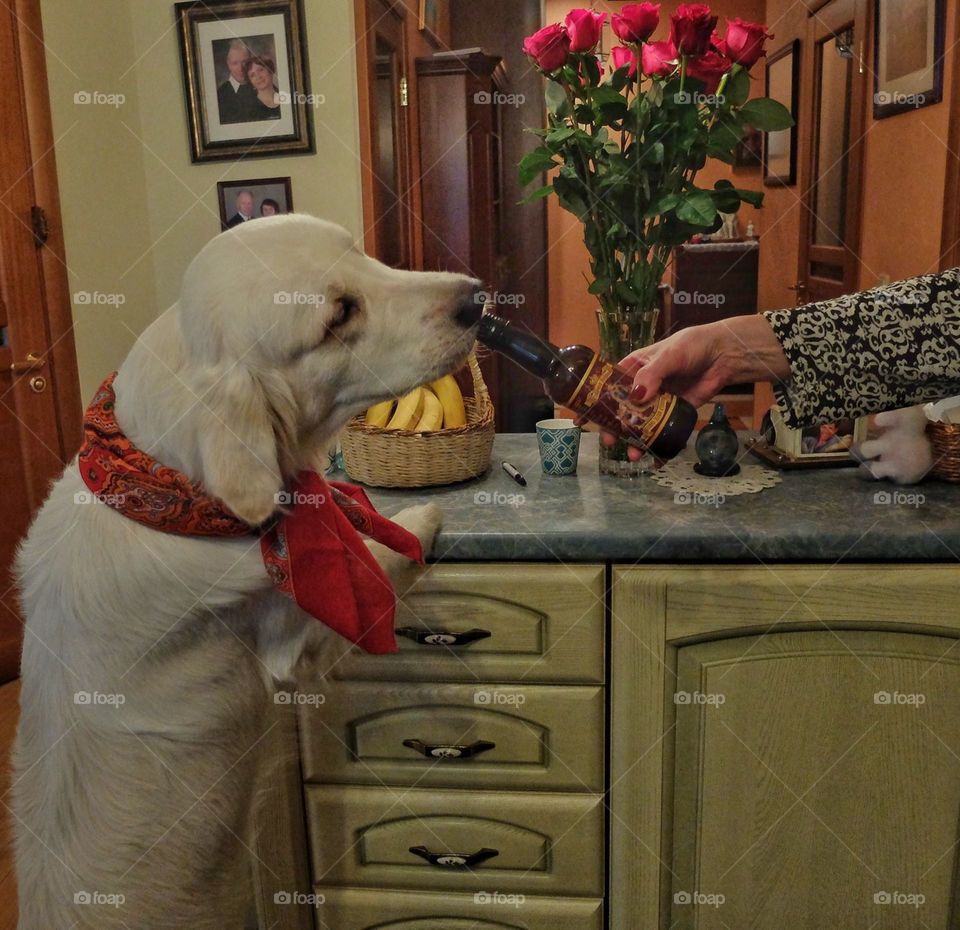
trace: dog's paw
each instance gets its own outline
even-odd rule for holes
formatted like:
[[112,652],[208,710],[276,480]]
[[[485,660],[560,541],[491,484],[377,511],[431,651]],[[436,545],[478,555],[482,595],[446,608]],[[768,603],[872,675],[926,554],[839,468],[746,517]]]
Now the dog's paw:
[[416,505],[406,508],[393,517],[392,520],[417,536],[421,544],[425,558],[430,553],[437,534],[442,524],[442,511],[436,504],[428,503],[429,504]]

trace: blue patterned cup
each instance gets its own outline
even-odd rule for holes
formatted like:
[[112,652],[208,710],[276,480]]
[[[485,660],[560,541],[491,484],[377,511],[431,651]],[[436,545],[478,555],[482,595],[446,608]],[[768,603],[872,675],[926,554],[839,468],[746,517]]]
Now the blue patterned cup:
[[536,428],[540,458],[543,472],[549,475],[576,475],[581,429],[570,419],[547,419],[536,422]]

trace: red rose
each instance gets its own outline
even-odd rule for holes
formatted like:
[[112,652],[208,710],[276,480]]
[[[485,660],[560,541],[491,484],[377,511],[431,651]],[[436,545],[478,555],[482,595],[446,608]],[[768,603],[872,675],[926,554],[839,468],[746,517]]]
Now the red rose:
[[614,14],[611,21],[613,30],[620,40],[627,43],[637,43],[646,42],[657,28],[660,18],[660,3],[641,2],[625,5],[619,14]]
[[597,13],[591,10],[583,9],[574,9],[565,18],[566,31],[570,39],[570,51],[576,53],[588,52],[595,47],[600,38],[602,27],[607,15],[606,13]]
[[722,54],[712,50],[699,57],[689,59],[687,67],[687,74],[691,77],[702,81],[705,85],[705,93],[713,94],[716,90],[722,77],[732,69],[732,62]]
[[565,64],[570,50],[570,38],[562,26],[555,24],[543,28],[525,39],[523,45],[523,50],[536,64],[543,72],[554,72]]
[[713,31],[718,19],[706,4],[681,4],[671,18],[671,39],[680,54],[692,57],[703,55],[708,49]]
[[639,63],[637,52],[634,50],[624,46],[616,46],[611,49],[612,70],[616,71],[625,66],[629,65],[628,75],[632,78],[636,75]]
[[764,44],[767,38],[772,39],[774,35],[767,33],[767,25],[749,22],[736,18],[729,22],[725,38],[715,43],[718,49],[730,59],[748,69],[753,66],[759,58],[765,55]]
[[665,41],[643,44],[641,51],[641,66],[644,74],[650,76],[668,77],[676,70],[678,54],[676,49],[671,41]]

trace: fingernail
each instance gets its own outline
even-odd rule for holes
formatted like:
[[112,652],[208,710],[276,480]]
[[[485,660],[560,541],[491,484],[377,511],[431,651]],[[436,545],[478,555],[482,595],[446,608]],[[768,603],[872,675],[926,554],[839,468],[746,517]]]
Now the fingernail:
[[643,384],[633,385],[630,394],[630,399],[635,402],[642,402],[646,394],[646,388]]

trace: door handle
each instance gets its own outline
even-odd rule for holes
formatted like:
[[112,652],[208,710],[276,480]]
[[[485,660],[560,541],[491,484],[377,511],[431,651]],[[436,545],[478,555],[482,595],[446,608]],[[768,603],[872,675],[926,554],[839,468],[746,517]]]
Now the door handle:
[[471,744],[427,744],[418,739],[406,739],[402,741],[404,746],[415,750],[427,758],[446,759],[453,759],[470,758],[496,747],[494,742],[483,740],[478,740]]
[[463,632],[450,632],[443,630],[418,629],[409,627],[397,628],[396,633],[412,640],[421,645],[442,646],[452,646],[465,645],[480,639],[487,638],[492,635],[490,631],[477,628]]
[[499,855],[499,851],[491,848],[482,848],[475,853],[469,854],[434,853],[424,846],[409,847],[409,852],[424,859],[433,865],[445,868],[469,868]]
[[10,366],[10,371],[16,374],[40,370],[46,366],[46,359],[32,352],[27,355],[25,360],[17,362],[13,362]]

